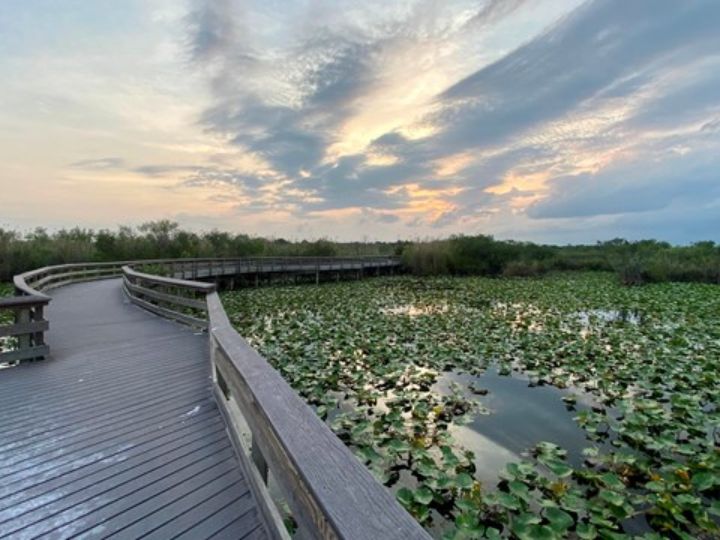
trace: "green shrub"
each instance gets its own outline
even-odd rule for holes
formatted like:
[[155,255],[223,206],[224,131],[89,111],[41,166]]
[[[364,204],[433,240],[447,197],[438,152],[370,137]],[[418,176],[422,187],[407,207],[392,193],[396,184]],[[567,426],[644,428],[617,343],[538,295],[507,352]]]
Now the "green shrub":
[[414,274],[419,275],[438,275],[448,273],[451,267],[451,251],[449,245],[444,242],[425,242],[410,245],[405,248],[402,254],[402,261],[404,266]]
[[508,277],[535,277],[545,274],[548,270],[548,266],[541,261],[535,260],[515,260],[507,263],[503,270],[503,276]]

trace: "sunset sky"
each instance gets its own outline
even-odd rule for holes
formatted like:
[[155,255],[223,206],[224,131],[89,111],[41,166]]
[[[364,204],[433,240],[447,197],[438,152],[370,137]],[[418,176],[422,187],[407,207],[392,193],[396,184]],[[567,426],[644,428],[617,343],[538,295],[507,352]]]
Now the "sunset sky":
[[595,242],[620,236],[631,239],[652,237],[679,243],[720,238],[720,0],[555,0],[323,1],[267,0],[252,2],[222,0],[0,0],[0,227],[27,230],[36,226],[101,228],[165,218],[195,230],[219,229],[286,238],[381,239],[440,237],[460,233],[557,243]]

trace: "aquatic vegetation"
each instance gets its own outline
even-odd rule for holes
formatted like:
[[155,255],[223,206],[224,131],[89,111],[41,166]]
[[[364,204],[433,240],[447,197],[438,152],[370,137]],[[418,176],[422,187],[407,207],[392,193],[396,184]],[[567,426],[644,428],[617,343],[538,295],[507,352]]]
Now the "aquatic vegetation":
[[[242,290],[224,293],[222,299],[234,325],[266,357],[368,467],[433,534],[447,538],[717,538],[720,518],[720,288],[710,284],[660,284],[634,288],[621,287],[610,273],[566,273],[534,279],[450,278],[380,278],[361,282]],[[585,433],[586,443],[579,453],[551,441],[537,440],[497,472],[498,482],[492,483],[476,468],[482,449],[467,447],[453,434],[470,421],[482,432],[484,415],[502,414],[492,410],[493,388],[482,375],[487,372],[524,378],[529,387],[552,386],[568,414]]]
[[12,296],[14,292],[14,288],[12,284],[10,283],[0,282],[0,297],[3,297]]
[[[12,323],[14,319],[13,310],[5,309],[0,311],[0,326]],[[14,295],[14,286],[10,283],[0,282],[0,298]],[[15,345],[15,338],[5,337],[0,337],[0,351],[9,350]]]

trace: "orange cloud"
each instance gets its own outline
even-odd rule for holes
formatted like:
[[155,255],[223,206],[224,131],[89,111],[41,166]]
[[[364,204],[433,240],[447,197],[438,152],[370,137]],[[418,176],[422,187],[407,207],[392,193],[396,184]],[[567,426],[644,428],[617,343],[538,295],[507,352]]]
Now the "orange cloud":
[[434,171],[437,176],[444,177],[453,176],[473,162],[476,156],[469,152],[463,152],[441,158],[434,161],[435,168]]

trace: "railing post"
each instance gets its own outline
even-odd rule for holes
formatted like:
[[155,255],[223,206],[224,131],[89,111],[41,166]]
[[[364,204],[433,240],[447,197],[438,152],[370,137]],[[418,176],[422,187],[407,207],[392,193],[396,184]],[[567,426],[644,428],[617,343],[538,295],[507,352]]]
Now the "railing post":
[[251,456],[254,463],[264,483],[267,484],[268,478],[268,467],[267,463],[258,446],[254,440],[253,441],[251,447]]
[[[31,322],[30,307],[20,307],[16,312],[15,322],[19,324],[26,324]],[[18,349],[22,351],[23,350],[28,350],[31,346],[31,334],[26,333],[18,336]]]
[[[43,305],[37,305],[34,309],[32,314],[32,318],[34,322],[39,322],[43,320],[44,310]],[[45,344],[44,339],[44,334],[42,330],[33,334],[33,346],[41,346]]]

